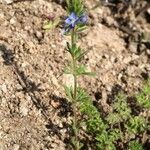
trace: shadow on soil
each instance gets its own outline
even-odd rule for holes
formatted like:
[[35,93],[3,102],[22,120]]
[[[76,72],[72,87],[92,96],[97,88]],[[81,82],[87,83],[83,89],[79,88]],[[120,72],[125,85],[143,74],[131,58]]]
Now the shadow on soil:
[[[41,98],[37,97],[36,93],[38,92],[40,94],[45,91],[39,87],[42,84],[37,84],[34,82],[30,80],[28,76],[26,76],[24,72],[20,70],[16,62],[14,61],[15,55],[9,48],[8,50],[4,44],[0,44],[0,53],[4,61],[3,63],[6,65],[11,67],[16,76],[18,81],[22,88],[17,90],[17,92],[21,92],[21,90],[24,94],[28,94],[31,98],[32,102],[37,109],[40,110],[43,116],[46,121],[47,122],[46,127],[48,130],[49,135],[57,135],[61,140],[62,138],[62,136],[60,132],[61,129],[65,129],[69,130],[70,128],[68,123],[67,122],[63,122],[63,127],[59,127],[59,125],[53,123],[52,119],[49,116],[48,111],[47,111],[49,106],[47,106],[43,103]],[[57,114],[60,117],[67,117],[67,116],[69,112],[71,116],[72,114],[71,103],[68,103],[66,99],[59,97],[55,95],[50,95],[49,98],[54,101],[57,102],[59,102],[59,106],[56,108]],[[68,139],[65,139],[65,141],[68,141]],[[69,133],[69,132],[71,131],[66,132]]]
[[49,96],[52,101],[53,99],[55,103],[59,103],[59,105],[57,107],[58,111],[59,109],[58,116],[61,117],[66,117],[69,115],[67,114],[73,115],[73,112],[71,107],[71,103],[67,101],[67,99],[59,97],[55,95],[51,95]]

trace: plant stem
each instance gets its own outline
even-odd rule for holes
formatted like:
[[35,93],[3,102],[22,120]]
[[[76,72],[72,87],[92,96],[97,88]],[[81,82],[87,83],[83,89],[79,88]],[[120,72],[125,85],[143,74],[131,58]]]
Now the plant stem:
[[[76,74],[73,74],[74,78],[74,91],[73,96],[75,101],[76,101],[77,89],[77,78]],[[72,49],[75,44],[75,29],[73,28],[71,35],[71,41]],[[73,70],[77,69],[76,68],[76,60],[74,56],[72,55],[73,66]]]
[[[142,141],[142,143],[143,145],[146,141],[146,131],[147,133],[146,128],[143,134]],[[148,121],[149,115],[149,111],[147,109],[146,114],[145,122],[147,123]]]
[[72,48],[75,43],[75,29],[73,27],[71,34],[71,42]]
[[[123,140],[122,136],[121,139],[121,148],[124,149]],[[122,132],[120,123],[118,123],[119,130],[120,132],[120,136]]]
[[[74,116],[73,120],[74,128],[75,144],[74,147],[75,145],[75,150],[79,150],[78,140],[78,136],[77,121],[77,116],[76,109],[77,111],[76,106],[77,108],[76,104],[77,90],[77,75],[75,73],[73,74],[74,80],[73,95],[73,110]],[[71,35],[71,43],[72,49],[75,44],[75,29],[73,29]],[[72,54],[73,69],[74,71],[76,68],[76,60],[74,56]]]

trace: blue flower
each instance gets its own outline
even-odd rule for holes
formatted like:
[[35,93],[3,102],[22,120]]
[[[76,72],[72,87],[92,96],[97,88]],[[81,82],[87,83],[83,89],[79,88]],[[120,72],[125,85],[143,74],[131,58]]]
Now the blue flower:
[[80,16],[78,22],[78,23],[82,24],[86,24],[88,19],[87,17],[88,16],[84,14]]
[[77,23],[79,19],[78,15],[77,17],[76,14],[73,12],[72,12],[69,17],[65,20],[65,26],[67,27],[74,28]]
[[76,25],[81,24],[85,24],[87,21],[87,16],[84,14],[80,15],[82,16],[77,16],[73,11],[67,18],[65,21],[65,26],[64,33],[68,32],[76,26]]

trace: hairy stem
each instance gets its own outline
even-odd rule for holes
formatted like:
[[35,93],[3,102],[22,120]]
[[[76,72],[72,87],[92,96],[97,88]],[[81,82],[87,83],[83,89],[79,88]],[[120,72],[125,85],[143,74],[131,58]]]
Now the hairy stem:
[[[73,146],[75,146],[75,150],[79,150],[78,143],[77,145],[78,141],[78,132],[77,125],[78,127],[77,122],[77,116],[76,109],[77,111],[76,106],[77,108],[76,104],[77,90],[77,77],[75,73],[73,74],[74,80],[73,95],[73,107],[74,119],[73,117],[74,131],[75,141],[76,145]],[[71,42],[72,48],[74,46],[75,42],[75,29],[73,29],[71,35]],[[76,68],[76,60],[72,54],[73,68],[74,71]]]
[[[76,102],[77,88],[77,77],[75,73],[73,74],[74,80],[74,90],[73,97],[75,102]],[[75,44],[75,29],[73,29],[71,35],[71,41],[72,49]],[[76,60],[74,56],[72,55],[73,66],[73,70],[77,69],[76,68]]]

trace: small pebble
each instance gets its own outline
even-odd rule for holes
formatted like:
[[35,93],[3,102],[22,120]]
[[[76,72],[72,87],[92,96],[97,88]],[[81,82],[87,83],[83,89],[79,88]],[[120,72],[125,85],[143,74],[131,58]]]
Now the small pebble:
[[19,150],[20,146],[18,144],[14,144],[13,146],[13,150]]
[[147,12],[150,16],[150,7],[147,11]]
[[37,31],[36,32],[35,34],[36,36],[39,40],[43,38],[43,36],[41,32]]
[[7,88],[5,84],[5,83],[1,85],[0,84],[0,89],[5,93],[7,93]]
[[13,3],[13,0],[3,0],[4,3],[9,4]]
[[10,20],[10,24],[13,24],[11,25],[16,24],[16,22],[17,22],[15,17],[12,17]]

